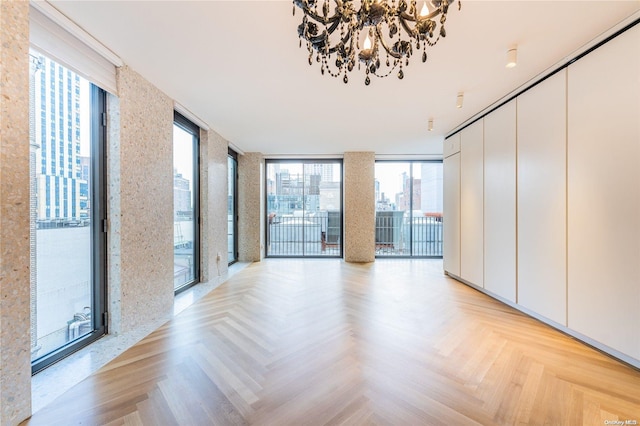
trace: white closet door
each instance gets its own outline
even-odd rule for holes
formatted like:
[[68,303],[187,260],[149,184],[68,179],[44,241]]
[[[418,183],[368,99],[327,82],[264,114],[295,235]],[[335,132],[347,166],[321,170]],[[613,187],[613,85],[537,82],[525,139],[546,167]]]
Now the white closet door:
[[568,273],[569,327],[634,358],[640,359],[640,95],[640,26],[636,26],[570,66],[568,72]]
[[483,288],[483,252],[484,248],[483,235],[483,121],[480,120],[461,131],[461,158],[460,162],[461,172],[461,207],[460,211],[461,225],[461,238],[460,277],[469,282]]
[[449,273],[456,276],[460,276],[460,154],[457,153],[444,159],[443,163],[444,171],[444,186],[443,201],[444,205],[443,220],[443,254],[444,270]]
[[562,325],[566,325],[566,153],[566,70],[562,70],[517,98],[517,132],[518,150],[517,154],[518,216],[518,304]]
[[512,302],[516,303],[516,101],[513,100],[484,118],[484,285],[485,289]]

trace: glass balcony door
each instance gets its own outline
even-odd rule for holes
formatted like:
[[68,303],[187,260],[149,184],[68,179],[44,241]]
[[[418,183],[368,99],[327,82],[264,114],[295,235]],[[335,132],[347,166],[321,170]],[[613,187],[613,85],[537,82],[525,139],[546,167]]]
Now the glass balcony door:
[[267,195],[267,256],[292,257],[342,257],[342,165],[340,161],[288,161],[268,160],[266,177]]
[[387,161],[377,161],[375,168],[376,228],[376,257],[442,257],[442,161],[409,161],[405,162]]

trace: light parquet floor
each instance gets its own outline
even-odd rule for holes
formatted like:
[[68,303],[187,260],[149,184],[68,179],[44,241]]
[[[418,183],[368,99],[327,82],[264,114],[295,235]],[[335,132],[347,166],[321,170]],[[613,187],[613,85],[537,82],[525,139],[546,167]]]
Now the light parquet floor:
[[640,373],[464,285],[443,276],[441,260],[379,260],[373,264],[350,264],[337,260],[291,260],[271,259],[253,264],[33,416],[28,425],[369,425],[491,425],[495,424],[602,425],[607,421],[640,420]]

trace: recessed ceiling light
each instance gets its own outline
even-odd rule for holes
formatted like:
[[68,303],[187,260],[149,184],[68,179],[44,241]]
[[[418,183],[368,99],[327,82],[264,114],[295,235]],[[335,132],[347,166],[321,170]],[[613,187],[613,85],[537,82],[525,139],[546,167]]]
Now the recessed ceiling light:
[[507,52],[507,59],[506,68],[512,68],[516,66],[517,64],[517,46],[512,46]]

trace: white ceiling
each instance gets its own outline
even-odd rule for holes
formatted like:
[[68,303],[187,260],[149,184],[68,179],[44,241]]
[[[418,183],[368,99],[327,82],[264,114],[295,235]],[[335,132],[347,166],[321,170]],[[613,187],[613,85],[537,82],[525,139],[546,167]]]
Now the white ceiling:
[[[640,10],[640,1],[493,1],[463,0],[462,9],[452,6],[447,21],[447,37],[428,51],[429,58],[424,65],[416,54],[401,81],[396,78],[373,79],[370,86],[364,86],[364,73],[351,72],[349,85],[320,73],[319,64],[308,65],[306,48],[298,48],[297,27],[302,18],[299,8],[294,18],[290,1],[67,1],[49,0],[55,7],[122,58],[124,62],[197,116],[225,138],[245,152],[256,151],[271,155],[341,154],[346,151],[369,151],[389,155],[414,155],[441,154],[443,137],[466,120],[551,67],[567,59],[572,53]],[[512,69],[505,68],[506,52],[511,44],[518,44],[518,66]],[[464,91],[464,108],[455,109],[456,94]],[[434,118],[434,132],[427,132],[428,118]]]

